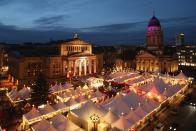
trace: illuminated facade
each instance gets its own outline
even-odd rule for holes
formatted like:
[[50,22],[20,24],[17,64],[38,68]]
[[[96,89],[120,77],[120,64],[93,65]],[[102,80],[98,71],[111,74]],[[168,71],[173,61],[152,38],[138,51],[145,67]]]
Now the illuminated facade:
[[146,36],[146,43],[147,49],[152,51],[158,54],[158,53],[160,54],[162,53],[163,41],[163,33],[161,27],[160,21],[154,16],[153,16],[150,21],[148,25]]
[[[9,73],[16,82],[17,80],[19,85],[23,86],[25,84],[31,84],[34,80],[40,73],[41,71],[47,77],[49,81],[55,81],[59,79],[69,78],[69,77],[86,75],[95,73],[103,67],[98,63],[99,63],[96,56],[92,52],[92,45],[80,39],[79,39],[77,35],[75,35],[73,39],[67,40],[56,45],[51,47],[51,51],[47,49],[49,47],[44,47],[44,49],[40,49],[40,48],[32,50],[13,51],[9,55]],[[54,51],[56,47],[56,52],[54,52]],[[97,65],[100,65],[98,69]]]
[[190,46],[186,45],[188,46],[183,46],[177,47],[177,53],[180,67],[181,66],[187,66],[196,67],[196,46],[194,45],[188,45]]
[[163,34],[159,20],[154,16],[153,16],[150,21],[148,25],[146,36],[146,48],[148,48],[144,50],[140,50],[136,56],[136,70],[141,71],[145,71],[152,72],[156,71],[161,72],[174,72],[178,70],[178,62],[175,56],[171,56],[164,53],[163,48]]
[[152,53],[151,53],[148,51],[141,50],[137,55],[136,58],[136,70],[140,71],[157,72],[174,72],[178,70],[178,61],[174,58],[167,56],[158,56]]
[[73,39],[72,39],[61,44],[61,55],[63,59],[63,75],[70,77],[70,75],[74,76],[78,76],[90,74],[98,72],[97,71],[97,60],[95,55],[93,54],[92,53],[92,45],[84,41],[80,40],[76,34]]

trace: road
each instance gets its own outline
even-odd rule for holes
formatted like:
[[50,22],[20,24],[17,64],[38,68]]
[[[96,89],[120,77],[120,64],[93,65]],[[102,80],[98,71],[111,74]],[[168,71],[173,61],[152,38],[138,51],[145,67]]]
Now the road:
[[169,108],[162,112],[160,116],[149,125],[142,130],[143,131],[153,131],[154,128],[159,122],[164,124],[165,126],[164,131],[169,131],[169,126],[170,128],[171,123],[175,122],[176,123],[179,125],[177,129],[177,131],[196,131],[196,107],[190,105],[190,102],[195,101],[196,103],[196,89],[194,89],[194,91],[192,93],[192,98],[187,101],[184,105],[181,105],[181,104],[177,106],[178,111],[175,115],[171,113],[171,108]]

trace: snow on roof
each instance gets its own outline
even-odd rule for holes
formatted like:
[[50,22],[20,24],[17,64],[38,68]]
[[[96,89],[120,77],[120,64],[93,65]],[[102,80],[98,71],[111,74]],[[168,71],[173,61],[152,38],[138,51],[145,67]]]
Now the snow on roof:
[[109,110],[103,118],[102,120],[107,123],[110,124],[111,124],[120,118],[114,114],[109,107]]
[[47,105],[43,108],[39,108],[39,112],[43,115],[50,113],[55,111],[52,106],[49,105],[49,104],[45,104]]
[[28,120],[34,119],[34,118],[42,116],[41,115],[37,109],[33,107],[31,110],[32,111],[27,112],[29,113],[24,114],[24,117]]
[[91,121],[90,118],[91,115],[96,114],[100,117],[103,117],[105,114],[106,113],[105,110],[94,103],[90,100],[88,100],[80,109],[72,110],[73,114],[74,113],[79,117],[85,120],[90,121]]
[[36,124],[32,126],[32,129],[35,131],[57,131],[47,120],[43,120],[41,121]]
[[116,128],[123,130],[126,130],[133,124],[129,122],[124,116],[123,114],[118,120],[113,123],[112,124],[112,128],[114,127],[118,127]]

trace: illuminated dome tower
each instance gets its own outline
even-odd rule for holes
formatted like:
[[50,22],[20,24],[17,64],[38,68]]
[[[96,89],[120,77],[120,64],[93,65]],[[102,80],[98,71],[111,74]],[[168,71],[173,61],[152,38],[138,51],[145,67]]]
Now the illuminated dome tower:
[[150,20],[148,26],[146,36],[146,43],[147,49],[159,54],[163,53],[162,52],[163,40],[163,33],[161,29],[160,21],[153,15],[153,16]]

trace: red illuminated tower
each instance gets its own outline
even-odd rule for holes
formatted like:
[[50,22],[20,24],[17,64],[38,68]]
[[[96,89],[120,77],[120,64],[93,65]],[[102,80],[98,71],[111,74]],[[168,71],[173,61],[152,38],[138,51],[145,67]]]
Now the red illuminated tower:
[[146,36],[146,43],[147,49],[152,51],[158,54],[161,54],[162,53],[163,41],[163,33],[161,27],[160,22],[153,14],[153,16],[150,20],[148,26]]

